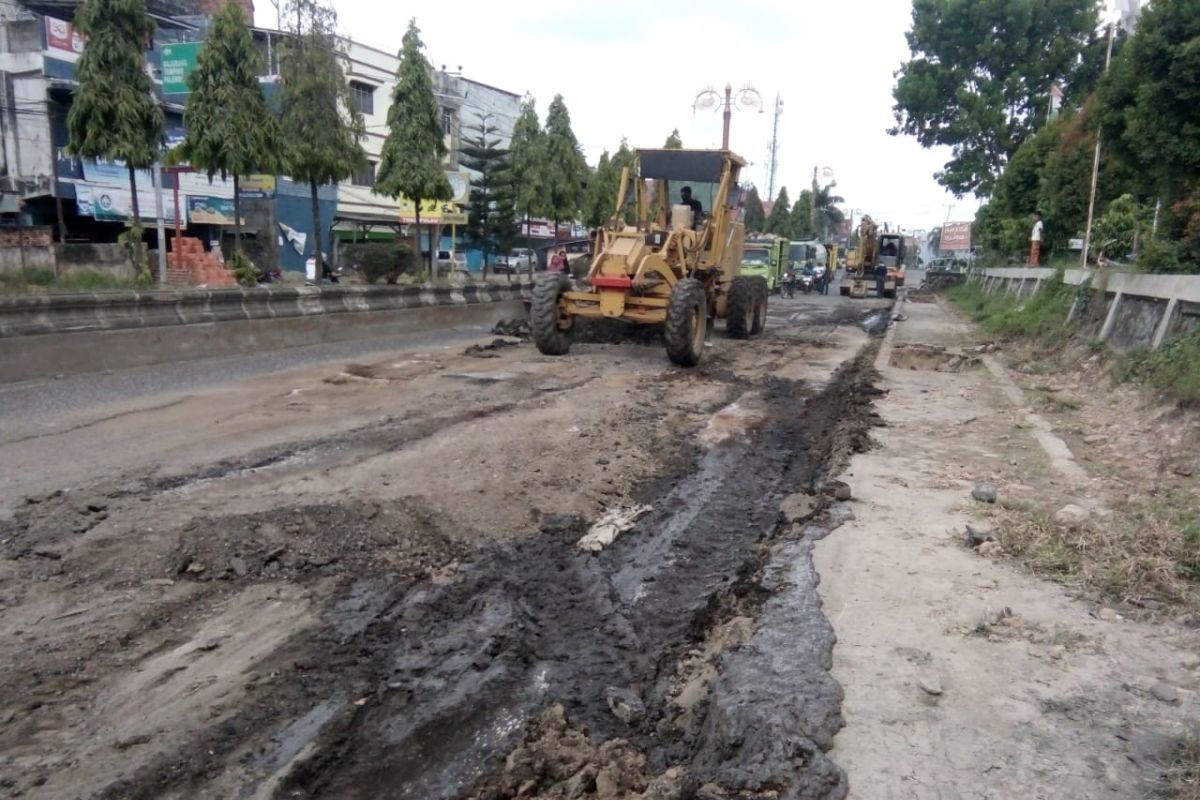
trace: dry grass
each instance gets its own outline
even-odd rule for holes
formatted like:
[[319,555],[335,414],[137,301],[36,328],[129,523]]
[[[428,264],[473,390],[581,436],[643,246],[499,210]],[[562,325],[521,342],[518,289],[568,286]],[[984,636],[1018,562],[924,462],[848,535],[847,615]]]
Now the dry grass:
[[1109,518],[1094,517],[1080,527],[1072,529],[1058,524],[1049,512],[1029,506],[1002,504],[993,512],[999,540],[1005,551],[1021,559],[1036,572],[1094,591],[1108,598],[1140,606],[1159,604],[1189,611],[1200,611],[1200,513],[1190,499],[1167,496],[1134,501],[1116,508]]
[[1167,765],[1163,777],[1163,796],[1172,800],[1200,800],[1200,739],[1191,739],[1181,745]]

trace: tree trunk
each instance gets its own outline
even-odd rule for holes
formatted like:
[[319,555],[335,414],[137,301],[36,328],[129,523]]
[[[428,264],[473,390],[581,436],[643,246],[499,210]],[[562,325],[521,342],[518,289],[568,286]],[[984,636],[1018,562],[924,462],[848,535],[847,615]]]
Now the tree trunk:
[[[416,243],[417,255],[418,261],[422,256],[421,249],[420,205],[419,200],[414,202],[414,226]],[[432,279],[432,274],[430,276]]]
[[240,178],[238,174],[233,174],[234,190],[234,214],[235,218],[234,222],[235,230],[235,253],[240,253],[242,250],[242,226],[240,208]]
[[532,282],[534,271],[534,260],[533,251],[530,245],[530,231],[529,214],[526,213],[525,218],[524,237],[526,249],[529,251],[530,255],[528,271],[528,277]]
[[318,196],[318,185],[313,179],[310,183],[311,206],[313,229],[315,268],[316,277],[319,282],[324,276],[324,263],[322,253],[322,244],[320,224]]
[[[135,168],[131,165],[127,165],[130,185],[132,218],[131,227],[130,256],[135,273],[140,276],[143,268],[140,214],[137,191]],[[57,192],[57,185],[54,190]]]
[[129,164],[128,171],[130,184],[131,200],[131,206],[134,226],[140,226],[140,212],[136,184],[135,168]]

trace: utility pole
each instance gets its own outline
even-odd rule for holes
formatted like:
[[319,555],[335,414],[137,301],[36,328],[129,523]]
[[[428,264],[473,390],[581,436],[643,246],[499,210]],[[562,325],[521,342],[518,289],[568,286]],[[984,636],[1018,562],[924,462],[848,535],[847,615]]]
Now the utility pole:
[[778,131],[779,119],[782,113],[783,103],[777,92],[774,107],[774,115],[772,135],[769,152],[768,165],[768,200],[774,200],[774,195],[778,160]]
[[[1093,169],[1084,244],[1081,256],[1081,268],[1087,268],[1089,250],[1091,245],[1091,236],[1094,218],[1095,202],[1098,183],[1098,172],[1100,164],[1101,150],[1101,137],[1098,130],[1094,156]],[[1108,28],[1108,40],[1105,70],[1106,74],[1110,66],[1116,27],[1110,22]]]

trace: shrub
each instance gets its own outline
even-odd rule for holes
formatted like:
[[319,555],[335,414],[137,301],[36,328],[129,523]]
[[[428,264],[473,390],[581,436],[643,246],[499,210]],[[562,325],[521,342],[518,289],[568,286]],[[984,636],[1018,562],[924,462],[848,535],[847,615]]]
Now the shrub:
[[382,278],[393,285],[401,274],[415,274],[419,266],[412,250],[407,244],[400,243],[368,242],[342,245],[341,253],[343,261],[346,265],[361,272],[366,281],[373,284]]
[[240,285],[244,287],[252,287],[257,285],[258,271],[245,253],[239,250],[234,253],[230,261],[230,268],[235,278]]

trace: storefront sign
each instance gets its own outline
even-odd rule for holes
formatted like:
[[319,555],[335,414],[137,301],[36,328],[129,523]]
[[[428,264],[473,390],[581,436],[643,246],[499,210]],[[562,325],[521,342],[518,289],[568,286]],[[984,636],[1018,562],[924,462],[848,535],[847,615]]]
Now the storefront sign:
[[[77,212],[82,216],[90,216],[99,221],[127,222],[132,215],[132,198],[128,189],[104,186],[91,186],[84,184],[76,184],[76,198]],[[143,221],[154,221],[156,217],[156,208],[155,195],[151,188],[146,191],[138,190],[139,217]],[[175,212],[174,199],[170,192],[163,192],[163,208],[164,222],[173,226]],[[182,219],[182,224],[186,225],[186,219]]]
[[70,62],[76,61],[84,48],[84,38],[74,27],[70,22],[46,16],[44,20],[46,36],[46,52],[54,58]]
[[164,94],[186,94],[191,92],[187,82],[188,75],[194,70],[201,44],[197,42],[165,44],[161,45],[162,90]]
[[[235,225],[235,210],[232,198],[222,198],[207,196],[187,196],[188,216],[193,224]],[[245,224],[244,216],[241,221]]]

